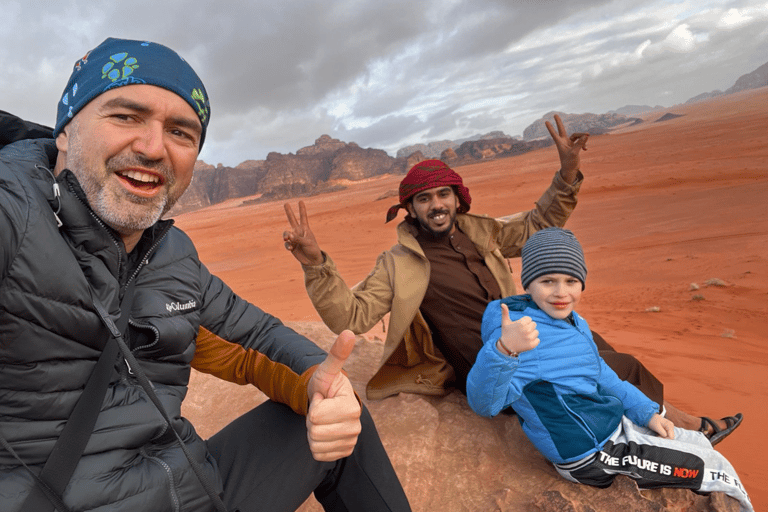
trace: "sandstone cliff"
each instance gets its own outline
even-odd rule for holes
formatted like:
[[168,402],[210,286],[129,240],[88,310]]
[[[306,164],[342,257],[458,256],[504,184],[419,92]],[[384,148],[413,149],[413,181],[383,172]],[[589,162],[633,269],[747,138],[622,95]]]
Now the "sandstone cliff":
[[362,148],[353,142],[347,143],[323,134],[313,145],[299,149],[295,154],[270,153],[265,160],[248,160],[233,168],[220,165],[215,167],[202,161],[197,162],[193,179],[188,190],[169,214],[171,216],[205,207],[231,199],[258,195],[256,201],[283,199],[298,196],[305,196],[336,189],[350,181],[357,181],[384,174],[400,174],[406,172],[408,159],[391,157],[383,150]]

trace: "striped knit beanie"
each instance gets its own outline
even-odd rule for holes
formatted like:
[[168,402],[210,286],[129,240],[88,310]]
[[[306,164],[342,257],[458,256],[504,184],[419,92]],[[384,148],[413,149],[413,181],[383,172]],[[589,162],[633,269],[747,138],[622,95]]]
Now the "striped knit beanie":
[[62,130],[77,113],[87,104],[102,93],[117,87],[140,84],[154,85],[168,90],[176,94],[186,101],[197,115],[202,126],[202,131],[198,150],[202,148],[210,117],[210,106],[206,90],[201,80],[189,64],[173,50],[160,44],[144,41],[108,38],[76,62],[57,109],[57,117],[53,136],[57,137]]
[[556,227],[550,227],[534,233],[528,240],[522,250],[522,263],[521,280],[524,289],[537,278],[547,274],[565,274],[576,278],[580,280],[584,289],[587,270],[581,245],[570,230]]

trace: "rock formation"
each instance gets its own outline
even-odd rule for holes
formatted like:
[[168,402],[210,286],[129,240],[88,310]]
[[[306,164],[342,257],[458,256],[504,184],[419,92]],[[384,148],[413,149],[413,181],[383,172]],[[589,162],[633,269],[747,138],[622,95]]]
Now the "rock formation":
[[483,134],[474,136],[453,141],[449,140],[436,141],[425,144],[418,144],[412,145],[399,149],[397,153],[398,158],[407,157],[417,151],[422,153],[427,159],[438,159],[446,151],[450,149],[454,149],[466,142],[494,139],[508,139],[519,140],[519,137],[511,137],[507,135],[502,131],[497,130]]
[[315,141],[314,145],[301,148],[294,154],[269,153],[266,160],[248,160],[233,168],[220,165],[215,167],[202,161],[197,162],[190,187],[171,211],[170,216],[216,204],[229,199],[253,196],[258,196],[257,200],[271,200],[310,195],[335,189],[350,181],[357,181],[384,174],[401,174],[406,172],[407,159],[393,159],[384,150],[362,148],[353,142],[348,143],[323,135]]
[[627,116],[635,116],[646,113],[651,111],[664,109],[664,107],[660,105],[657,105],[654,107],[647,105],[626,105],[617,109],[608,111],[608,113],[612,113],[619,114]]
[[[639,490],[632,480],[620,475],[609,489],[598,489],[565,481],[528,441],[515,416],[500,415],[494,418],[482,418],[472,412],[462,394],[454,392],[444,397],[428,397],[410,394],[403,394],[380,401],[366,403],[376,423],[379,434],[405,490],[414,511],[458,512],[462,511],[589,512],[614,512],[618,510],[656,512],[739,511],[738,502],[720,493],[702,496],[686,490],[676,489]],[[213,377],[193,372],[188,395],[182,412],[193,422],[203,437],[208,437],[236,417],[261,403],[265,398],[259,391],[220,381]],[[358,336],[355,350],[345,366],[356,392],[363,398],[365,384],[374,371],[383,349],[383,342],[375,335]],[[335,337],[321,322],[287,324],[328,350]],[[299,508],[299,512],[319,512],[323,508],[311,497]]]
[[512,156],[516,155],[551,145],[553,141],[549,138],[531,141],[519,141],[515,139],[506,137],[494,139],[483,139],[475,141],[470,141],[462,143],[458,148],[445,150],[440,157],[445,163],[451,166],[456,166],[465,165],[480,161]]
[[689,99],[684,103],[688,104],[702,101],[726,94],[731,94],[746,90],[753,89],[761,87],[768,86],[768,62],[749,73],[743,75],[738,78],[732,87],[728,88],[726,91],[716,90],[700,94]]
[[725,91],[725,94],[729,94],[745,90],[759,88],[759,87],[768,86],[768,62],[749,73],[741,76],[737,79],[733,86]]
[[457,142],[450,140],[442,140],[428,143],[429,144],[416,144],[407,146],[398,150],[396,154],[398,158],[406,158],[415,152],[419,152],[426,156],[424,158],[438,158],[441,153],[447,149],[452,148],[458,145]]
[[551,111],[527,127],[522,134],[525,141],[530,141],[545,138],[549,140],[550,136],[544,122],[548,120],[554,125],[553,116],[558,113],[568,133],[585,132],[596,135],[606,133],[612,128],[619,125],[633,121],[634,120],[622,114],[610,113],[597,115],[588,113],[582,114],[568,114],[560,112]]

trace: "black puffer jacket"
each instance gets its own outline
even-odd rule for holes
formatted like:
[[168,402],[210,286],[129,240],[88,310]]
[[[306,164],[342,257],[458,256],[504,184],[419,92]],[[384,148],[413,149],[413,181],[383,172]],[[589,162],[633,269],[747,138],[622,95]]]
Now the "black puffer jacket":
[[[36,471],[42,467],[79,396],[108,336],[92,304],[90,288],[116,321],[119,314],[119,300],[130,278],[137,281],[129,328],[129,344],[193,455],[214,482],[219,481],[215,465],[192,425],[181,417],[180,409],[187,387],[198,332],[223,343],[238,344],[238,354],[255,353],[283,371],[278,375],[266,369],[259,376],[269,387],[288,373],[301,385],[314,366],[324,358],[324,352],[256,307],[239,298],[200,263],[192,241],[169,221],[162,221],[146,232],[134,251],[128,256],[119,237],[102,223],[88,207],[75,176],[66,170],[57,177],[62,197],[53,195],[55,146],[50,138],[16,142],[0,150],[0,431],[24,461]],[[73,511],[209,511],[213,507],[176,442],[167,442],[165,423],[131,374],[120,364],[106,395],[95,429],[63,498]],[[17,511],[34,481],[10,454],[0,447],[0,511]]]

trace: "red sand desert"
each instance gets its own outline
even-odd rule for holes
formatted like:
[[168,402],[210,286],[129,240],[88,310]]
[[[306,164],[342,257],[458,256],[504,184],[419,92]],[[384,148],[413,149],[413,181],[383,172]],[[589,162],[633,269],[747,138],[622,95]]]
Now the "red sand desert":
[[[618,349],[634,354],[664,382],[666,399],[689,413],[719,418],[742,411],[743,425],[717,448],[735,465],[758,511],[768,509],[768,385],[768,217],[768,87],[697,103],[644,115],[645,123],[590,138],[581,166],[585,177],[576,210],[567,224],[584,245],[589,273],[579,312]],[[281,201],[242,207],[243,200],[235,200],[177,217],[178,224],[195,240],[203,262],[244,297],[285,321],[320,321],[305,293],[300,265],[282,246],[282,233],[288,226]],[[351,184],[343,191],[305,198],[312,228],[322,248],[332,255],[350,286],[365,277],[379,253],[395,243],[395,222],[384,224],[386,210],[397,198],[377,199],[396,188],[402,176],[387,176]],[[559,166],[555,148],[551,147],[524,155],[456,168],[472,193],[472,212],[500,216],[531,208]],[[668,111],[683,116],[663,122],[652,122]]]

